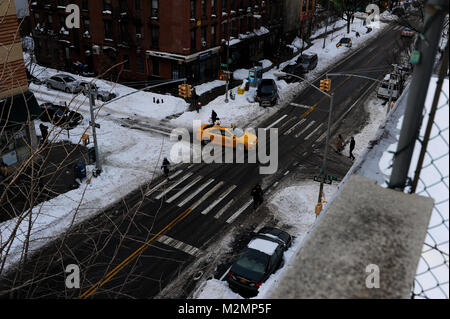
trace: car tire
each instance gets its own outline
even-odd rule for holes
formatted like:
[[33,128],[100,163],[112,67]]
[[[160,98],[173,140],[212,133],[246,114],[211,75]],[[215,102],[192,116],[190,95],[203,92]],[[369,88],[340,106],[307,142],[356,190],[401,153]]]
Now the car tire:
[[46,85],[48,89],[52,89],[52,85],[50,83],[46,83],[48,84]]
[[67,86],[64,90],[66,93],[70,93],[70,90]]
[[98,100],[104,102],[104,100],[103,96],[99,95],[98,98]]

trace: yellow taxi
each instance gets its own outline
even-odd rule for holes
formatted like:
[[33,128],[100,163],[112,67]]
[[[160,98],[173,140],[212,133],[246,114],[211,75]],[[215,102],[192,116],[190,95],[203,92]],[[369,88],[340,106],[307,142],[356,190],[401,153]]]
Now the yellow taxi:
[[257,136],[249,132],[243,130],[234,126],[230,128],[219,126],[221,125],[203,124],[197,131],[196,136],[197,140],[200,140],[202,144],[204,144],[209,141],[212,143],[223,146],[231,147],[235,147],[239,144],[243,144],[246,150],[255,149],[257,144]]

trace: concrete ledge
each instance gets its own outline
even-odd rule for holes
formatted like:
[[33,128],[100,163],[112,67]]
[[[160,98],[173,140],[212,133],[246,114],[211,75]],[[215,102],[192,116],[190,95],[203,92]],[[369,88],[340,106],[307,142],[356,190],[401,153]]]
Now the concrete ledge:
[[[286,269],[274,291],[267,297],[274,298],[409,298],[433,206],[433,199],[416,195],[407,194],[377,186],[375,181],[362,176],[352,175],[340,192],[321,217],[290,263],[285,265]],[[379,267],[379,288],[366,288],[366,279],[370,274],[365,268],[373,263]]]

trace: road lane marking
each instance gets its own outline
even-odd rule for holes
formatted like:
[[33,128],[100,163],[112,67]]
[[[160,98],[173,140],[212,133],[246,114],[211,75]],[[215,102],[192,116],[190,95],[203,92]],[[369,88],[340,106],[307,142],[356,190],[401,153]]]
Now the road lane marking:
[[160,199],[168,193],[174,188],[192,175],[194,174],[191,172],[189,172],[170,186],[164,191],[162,193],[155,197],[155,199],[159,200]]
[[161,230],[139,248],[133,253],[124,260],[117,266],[112,270],[102,279],[92,286],[81,295],[79,299],[86,299],[94,293],[101,287],[105,284],[133,260],[141,253],[150,246],[150,243],[156,239],[179,222],[181,221],[192,212],[192,209],[187,209],[179,215],[168,224]]
[[160,235],[156,240],[156,241],[161,243],[172,247],[178,250],[180,250],[186,253],[195,257],[199,257],[201,253],[201,250],[196,247],[192,246],[188,244],[173,238],[165,235]]
[[310,107],[306,105],[302,105],[297,103],[290,102],[292,103],[289,104],[297,107],[309,109]]
[[315,124],[315,122],[313,119],[310,123],[297,134],[294,136],[297,138],[307,130],[313,125]]
[[175,194],[165,202],[170,203],[174,200],[180,196],[200,180],[202,179],[202,176],[199,176],[190,183],[182,189],[177,193]]
[[297,119],[297,117],[293,116],[295,117],[292,117],[283,123],[280,127],[280,129],[282,128],[291,122]]
[[326,136],[327,135],[327,131],[325,131],[317,140],[318,143],[320,143]]
[[301,119],[300,121],[295,124],[290,129],[283,133],[283,135],[287,135],[291,133],[296,127],[300,125],[305,121],[307,120],[305,119]]
[[[155,186],[144,195],[147,196],[148,196],[155,192],[158,189],[164,184],[168,181],[168,179],[164,179],[162,182]],[[171,178],[175,177],[180,174],[183,170],[179,170],[171,176],[168,177]]]
[[214,181],[214,179],[210,179],[209,181],[201,186],[193,193],[185,199],[180,203],[177,206],[181,207],[188,202],[193,198],[205,188]]
[[284,115],[276,121],[274,122],[270,125],[263,130],[265,131],[270,128],[277,124],[281,121],[286,117],[289,115],[286,114]]
[[206,215],[207,214],[220,202],[230,193],[236,188],[236,185],[231,185],[226,191],[222,193],[216,201],[215,201],[208,207],[204,210],[203,209],[202,214]]
[[191,206],[190,208],[193,210],[199,206],[200,204],[204,202],[207,197],[208,197],[213,193],[220,187],[225,183],[222,181],[221,181],[212,188]]
[[231,199],[225,206],[221,208],[219,212],[213,217],[217,219],[218,219],[233,203],[234,201],[234,199]]
[[322,123],[316,127],[312,132],[305,137],[305,140],[307,140],[313,135],[322,127],[323,123]]
[[251,199],[245,204],[226,221],[227,223],[231,223],[246,209],[253,203],[253,199]]

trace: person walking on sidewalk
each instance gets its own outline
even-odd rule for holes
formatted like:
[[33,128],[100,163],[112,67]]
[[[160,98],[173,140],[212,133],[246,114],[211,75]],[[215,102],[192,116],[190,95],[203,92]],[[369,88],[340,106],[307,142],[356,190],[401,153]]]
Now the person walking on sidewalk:
[[39,126],[42,138],[43,145],[47,143],[47,139],[46,141],[48,134],[48,127],[45,125],[41,123]]
[[192,98],[193,108],[197,111],[195,112],[199,113],[199,109],[200,109],[198,101],[199,96],[197,95],[195,87],[192,90]]
[[261,187],[258,182],[254,187],[251,192],[251,194],[253,198],[253,207],[255,211],[257,207],[263,203],[263,192]]
[[216,122],[218,118],[217,119],[217,114],[213,109],[211,115],[212,124],[215,125]]
[[344,142],[343,138],[341,134],[339,134],[335,144],[336,146],[336,153],[341,153],[344,147]]
[[353,156],[353,151],[355,147],[355,141],[353,136],[352,135],[350,143],[349,158],[353,160],[355,159],[354,154]]
[[170,163],[166,157],[165,157],[162,164],[161,169],[163,169],[163,171],[168,180],[170,180],[169,174],[170,170],[169,168],[170,164]]

